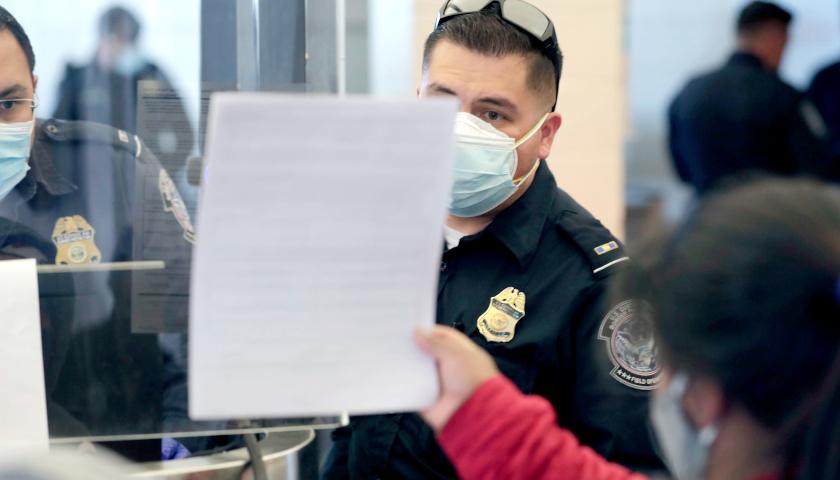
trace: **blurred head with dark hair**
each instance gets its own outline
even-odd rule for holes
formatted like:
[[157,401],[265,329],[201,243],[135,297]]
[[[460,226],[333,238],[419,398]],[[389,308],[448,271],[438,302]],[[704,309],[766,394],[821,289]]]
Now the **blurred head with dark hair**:
[[754,1],[745,6],[741,11],[736,22],[736,29],[739,50],[752,54],[758,57],[767,69],[775,71],[779,69],[788,41],[789,27],[793,19],[792,13],[773,3],[761,1]]
[[0,5],[0,31],[7,31],[14,37],[19,46],[23,51],[29,67],[30,73],[34,73],[35,61],[35,57],[33,49],[28,36],[23,28],[13,16],[4,8]]
[[107,70],[112,70],[129,76],[135,73],[142,65],[142,60],[138,51],[138,43],[142,28],[141,24],[136,15],[123,6],[114,6],[105,11],[99,19],[99,42],[97,50],[97,60],[100,66]]
[[[774,471],[786,472],[782,478],[840,479],[840,239],[840,189],[806,180],[760,179],[741,187],[721,190],[707,198],[680,229],[663,244],[640,278],[626,278],[620,290],[648,300],[653,308],[661,358],[667,369],[666,378],[682,377],[690,379],[680,401],[686,419],[697,432],[705,429],[717,433],[709,451],[707,478],[753,478]],[[661,397],[668,389],[667,380],[657,393]]]
[[110,8],[101,16],[99,26],[101,36],[112,36],[129,43],[136,43],[139,37],[141,30],[141,26],[135,15],[124,7],[118,6]]

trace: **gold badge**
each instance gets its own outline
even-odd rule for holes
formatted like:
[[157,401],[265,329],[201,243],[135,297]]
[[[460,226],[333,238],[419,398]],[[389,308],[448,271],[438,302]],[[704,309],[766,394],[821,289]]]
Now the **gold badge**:
[[56,222],[52,235],[52,239],[57,249],[55,263],[59,265],[75,265],[101,262],[101,253],[94,242],[95,232],[94,228],[80,215],[59,218]]
[[511,341],[515,335],[515,325],[525,316],[525,293],[511,287],[509,287],[490,299],[490,303],[487,310],[478,318],[477,325],[480,332],[488,342],[506,343]]

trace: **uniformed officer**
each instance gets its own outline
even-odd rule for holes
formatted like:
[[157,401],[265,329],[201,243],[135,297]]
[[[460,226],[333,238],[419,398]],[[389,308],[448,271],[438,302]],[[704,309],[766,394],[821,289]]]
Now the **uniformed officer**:
[[835,176],[824,124],[817,110],[794,88],[783,81],[777,74],[788,39],[788,27],[792,19],[791,13],[774,4],[766,2],[752,2],[741,11],[737,23],[737,50],[721,68],[690,80],[673,101],[669,110],[669,145],[675,169],[680,179],[689,184],[699,193],[705,192],[723,178],[758,171],[783,175],[810,174],[831,177]]
[[[36,258],[41,270],[39,276],[51,437],[68,437],[160,432],[166,415],[185,416],[186,403],[162,392],[174,391],[172,357],[179,353],[167,350],[156,333],[185,331],[189,266],[194,230],[184,202],[169,176],[136,136],[104,125],[35,119],[35,57],[27,35],[10,13],[0,7],[0,258]],[[160,441],[151,453],[159,459]]]
[[[418,91],[420,97],[451,96],[461,101],[456,123],[457,154],[440,272],[437,322],[455,326],[493,355],[501,371],[525,392],[541,394],[552,401],[561,422],[586,443],[613,460],[642,467],[655,467],[660,464],[651,449],[646,426],[646,400],[660,378],[650,326],[633,314],[636,305],[628,300],[609,305],[605,297],[609,277],[629,261],[623,247],[595,218],[558,187],[545,162],[562,119],[554,110],[562,58],[552,22],[531,4],[518,0],[476,2],[452,0],[445,2],[435,28],[426,42],[422,83]],[[457,475],[435,441],[434,434],[415,413],[354,417],[348,427],[336,431],[324,478],[453,478]]]
[[809,97],[819,111],[832,138],[833,147],[835,155],[840,157],[840,60],[823,68],[817,73],[812,81],[808,91]]
[[[99,19],[98,43],[92,60],[84,65],[67,64],[58,91],[56,108],[52,116],[57,119],[90,121],[107,124],[131,133],[140,134],[162,164],[174,176],[181,172],[186,158],[192,149],[194,138],[184,103],[165,73],[156,63],[142,55],[140,46],[143,27],[137,17],[125,7],[114,6],[105,11]],[[138,93],[143,103],[148,102],[151,93],[140,86],[145,83],[156,87],[155,103],[164,103],[167,115],[157,115],[153,119],[144,119],[143,109],[138,109]]]

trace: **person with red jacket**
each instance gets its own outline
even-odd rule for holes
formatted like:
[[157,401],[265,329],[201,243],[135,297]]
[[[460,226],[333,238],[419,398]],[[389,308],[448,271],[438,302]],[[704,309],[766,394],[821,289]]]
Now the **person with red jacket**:
[[[705,199],[681,228],[663,246],[653,262],[625,278],[618,288],[639,298],[655,326],[659,349],[654,361],[662,361],[665,378],[651,401],[651,419],[667,464],[676,479],[747,480],[840,479],[840,189],[807,180],[762,179],[733,189],[724,189]],[[418,345],[437,360],[441,387],[439,399],[420,414],[437,433],[439,442],[463,479],[533,479],[640,480],[648,478],[607,461],[577,441],[572,433],[558,426],[550,404],[538,396],[526,396],[498,372],[491,357],[455,329],[439,326],[417,334]]]

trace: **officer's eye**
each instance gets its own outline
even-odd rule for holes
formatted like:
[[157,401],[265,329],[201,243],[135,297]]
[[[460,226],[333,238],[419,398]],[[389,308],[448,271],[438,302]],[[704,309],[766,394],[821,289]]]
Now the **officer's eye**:
[[0,111],[10,111],[14,109],[17,104],[17,101],[13,100],[0,100]]
[[484,117],[486,121],[492,122],[496,122],[504,119],[505,118],[501,113],[494,111],[488,111],[484,113]]

